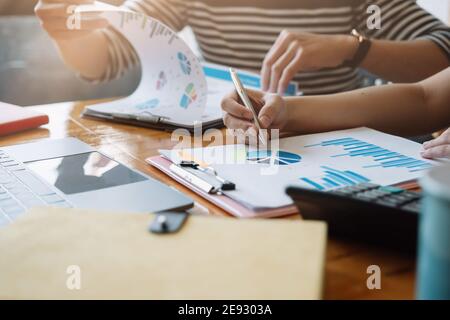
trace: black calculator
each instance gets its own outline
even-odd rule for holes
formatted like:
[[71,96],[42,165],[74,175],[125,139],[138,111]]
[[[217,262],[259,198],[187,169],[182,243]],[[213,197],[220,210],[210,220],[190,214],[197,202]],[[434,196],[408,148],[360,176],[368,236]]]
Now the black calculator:
[[322,220],[328,223],[329,233],[336,236],[349,238],[408,252],[415,252],[416,247],[418,219],[420,210],[421,194],[395,187],[378,185],[369,183],[362,183],[356,185],[325,191],[320,191],[294,186],[288,187],[286,191],[298,207],[303,218],[307,220]]

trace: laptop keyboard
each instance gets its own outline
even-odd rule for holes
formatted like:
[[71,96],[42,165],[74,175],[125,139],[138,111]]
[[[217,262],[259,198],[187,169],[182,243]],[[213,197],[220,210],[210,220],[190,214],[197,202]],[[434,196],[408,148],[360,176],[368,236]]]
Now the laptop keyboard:
[[67,201],[39,179],[21,163],[15,160],[4,151],[0,150],[0,228],[10,223],[20,216],[26,213],[27,209],[38,206],[72,207]]

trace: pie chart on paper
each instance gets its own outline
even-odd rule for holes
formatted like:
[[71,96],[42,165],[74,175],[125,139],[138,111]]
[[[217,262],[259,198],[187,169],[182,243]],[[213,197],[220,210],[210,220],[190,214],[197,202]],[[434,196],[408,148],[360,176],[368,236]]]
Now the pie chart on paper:
[[[273,160],[275,165],[289,165],[301,162],[302,157],[297,154],[285,151],[280,150],[274,155]],[[268,150],[260,150],[256,151],[249,151],[247,154],[247,160],[253,162],[264,164],[271,164],[272,156],[272,151]]]

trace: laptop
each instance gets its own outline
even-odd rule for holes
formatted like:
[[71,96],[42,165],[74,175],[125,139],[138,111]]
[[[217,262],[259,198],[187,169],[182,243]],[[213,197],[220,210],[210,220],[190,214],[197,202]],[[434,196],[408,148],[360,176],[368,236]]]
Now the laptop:
[[109,211],[144,212],[177,211],[185,210],[193,206],[192,200],[176,190],[132,169],[101,153],[76,138],[65,138],[63,139],[46,139],[35,142],[5,147],[0,147],[0,227],[7,225],[23,214],[31,207],[42,206],[71,207]]

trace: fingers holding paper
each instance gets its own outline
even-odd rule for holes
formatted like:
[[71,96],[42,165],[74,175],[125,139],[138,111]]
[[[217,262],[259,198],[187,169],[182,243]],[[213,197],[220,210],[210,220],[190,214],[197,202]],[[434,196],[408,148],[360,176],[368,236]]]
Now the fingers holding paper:
[[[258,115],[259,120],[263,129],[278,129],[283,130],[288,118],[286,109],[284,99],[278,95],[272,94],[265,94],[261,92],[248,90],[248,94]],[[257,131],[251,111],[244,106],[240,100],[236,91],[233,91],[224,98],[222,102],[222,109],[224,112],[224,124],[230,129],[241,129],[245,131],[252,128]]]

